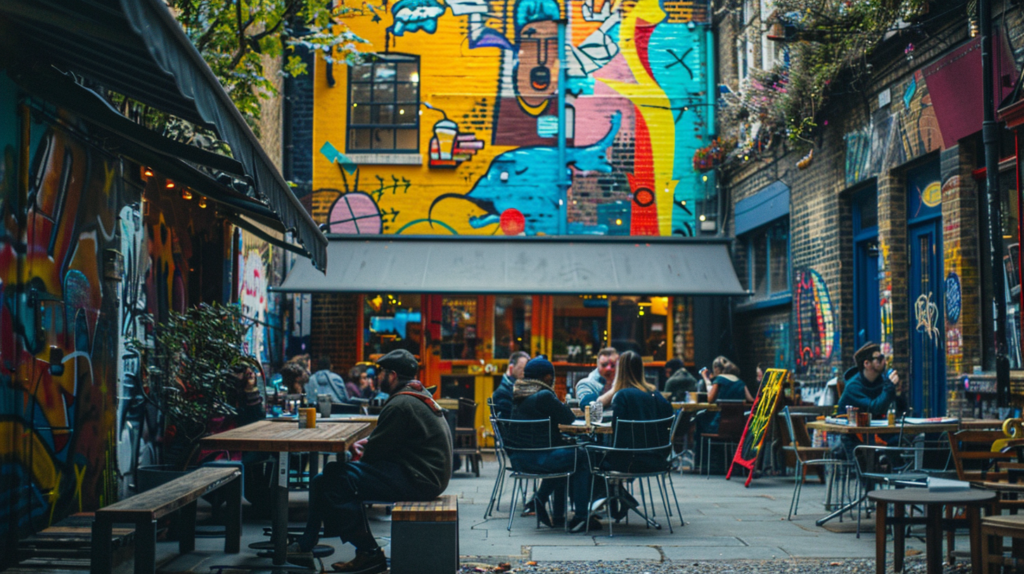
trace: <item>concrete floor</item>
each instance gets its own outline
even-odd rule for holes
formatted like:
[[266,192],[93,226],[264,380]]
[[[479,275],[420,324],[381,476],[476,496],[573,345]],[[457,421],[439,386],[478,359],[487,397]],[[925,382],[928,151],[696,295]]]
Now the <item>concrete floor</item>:
[[[801,498],[800,514],[789,521],[786,517],[793,488],[793,477],[764,477],[755,479],[747,489],[739,477],[727,482],[723,476],[674,475],[675,488],[686,524],[680,528],[677,516],[673,518],[675,533],[668,532],[663,510],[657,509],[657,520],[663,524],[662,530],[648,529],[633,515],[629,524],[616,524],[613,538],[606,532],[567,535],[560,529],[536,528],[535,518],[516,516],[512,532],[507,531],[509,491],[507,487],[499,510],[489,519],[482,518],[495,480],[497,466],[492,457],[485,458],[480,478],[457,472],[446,493],[459,496],[460,550],[462,563],[490,563],[525,561],[583,561],[636,560],[656,562],[684,562],[734,560],[765,560],[799,558],[874,558],[873,520],[864,520],[865,532],[858,539],[854,533],[856,520],[833,521],[824,527],[815,526],[815,520],[824,515],[823,503],[825,487],[812,480],[805,485]],[[214,564],[267,570],[271,560],[256,557],[247,544],[269,540],[262,534],[267,521],[245,517],[241,555],[222,554],[222,539],[199,539],[195,553],[176,557],[176,542],[159,542],[160,573],[192,572],[206,573]],[[390,517],[381,511],[370,515],[371,526],[385,552],[389,552]],[[308,493],[295,490],[290,497],[291,521],[303,521]],[[354,556],[353,548],[334,539],[320,541],[337,549],[324,563],[349,560]],[[909,555],[923,551],[924,544],[913,538],[908,540]],[[959,536],[957,548],[967,549],[966,536]]]

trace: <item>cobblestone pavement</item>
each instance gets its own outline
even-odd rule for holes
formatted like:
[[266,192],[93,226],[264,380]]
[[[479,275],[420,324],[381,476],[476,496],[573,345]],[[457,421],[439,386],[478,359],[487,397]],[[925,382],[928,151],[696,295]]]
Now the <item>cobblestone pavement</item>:
[[[808,573],[837,574],[875,574],[875,560],[823,560],[787,559],[785,560],[761,561],[739,560],[724,562],[660,563],[628,561],[596,562],[547,562],[531,563],[521,562],[507,564],[508,568],[484,563],[464,563],[459,574],[483,572],[507,572],[517,574],[594,574],[617,573],[656,574],[683,572],[694,574],[785,574]],[[926,572],[924,559],[909,558],[903,572],[911,573]],[[970,571],[970,563],[962,560],[953,565],[946,565],[943,574],[962,574]]]

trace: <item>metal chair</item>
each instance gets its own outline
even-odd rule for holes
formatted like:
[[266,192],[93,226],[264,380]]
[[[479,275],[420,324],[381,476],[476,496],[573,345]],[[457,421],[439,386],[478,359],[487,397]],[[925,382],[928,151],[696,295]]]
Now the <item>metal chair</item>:
[[[515,513],[517,496],[523,481],[564,478],[566,480],[565,491],[567,506],[569,502],[569,479],[576,471],[578,460],[578,448],[574,445],[553,446],[551,439],[551,419],[527,420],[523,421],[493,418],[492,423],[494,427],[496,440],[505,451],[510,468],[513,482],[508,529],[510,535]],[[547,472],[534,472],[527,469],[526,459],[534,455],[559,452],[560,451],[572,451],[572,469]],[[567,533],[569,521],[565,520],[565,529]]]
[[795,461],[795,483],[787,520],[791,520],[792,516],[798,514],[799,499],[808,468],[819,468],[829,471],[826,495],[826,509],[830,507],[832,494],[834,490],[836,476],[841,474],[840,497],[840,505],[844,505],[845,499],[846,487],[852,463],[830,457],[830,448],[800,445],[796,435],[790,411],[788,406],[784,406],[778,416],[782,419],[787,430],[790,444],[782,447],[784,451],[793,452]]
[[[727,400],[721,400],[717,402],[720,408],[720,414],[718,432],[701,435],[701,462],[706,470],[707,478],[710,479],[710,459],[712,447],[719,445],[723,447],[725,467],[728,468],[729,462],[729,448],[735,449],[741,439],[746,423],[746,414],[751,405],[745,401]],[[697,416],[705,417],[714,414],[706,411],[700,411]]]
[[[661,525],[650,516],[646,514],[647,506],[642,480],[654,478],[662,498],[663,505],[669,518],[669,528],[672,533],[671,514],[668,501],[666,476],[670,479],[672,448],[672,432],[679,417],[675,416],[649,421],[615,420],[612,446],[587,445],[586,449],[592,470],[591,485],[591,499],[597,478],[603,479],[608,492],[608,502],[618,498],[620,504],[626,505],[644,519],[647,525],[660,529]],[[640,479],[641,498],[644,511],[630,504],[622,489],[622,482],[634,479]],[[613,535],[612,521],[609,521],[609,536]],[[591,511],[588,507],[587,525],[589,523]],[[655,467],[650,467],[654,461],[658,461]],[[682,516],[676,499],[678,513]],[[655,505],[652,498],[652,510]]]

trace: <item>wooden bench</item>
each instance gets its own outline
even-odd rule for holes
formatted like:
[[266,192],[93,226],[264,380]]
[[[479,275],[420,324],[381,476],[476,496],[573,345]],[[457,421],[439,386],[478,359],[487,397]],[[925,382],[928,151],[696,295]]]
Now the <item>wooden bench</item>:
[[134,574],[153,574],[155,570],[157,520],[173,512],[180,511],[179,552],[184,554],[194,551],[197,502],[201,496],[222,487],[227,489],[225,553],[236,553],[240,552],[241,530],[241,501],[242,485],[240,469],[232,467],[202,467],[168,483],[125,499],[96,511],[92,529],[91,574],[110,574],[112,568],[111,557],[111,536],[114,523],[132,523],[135,527]]
[[[987,517],[981,520],[982,568],[983,574],[990,574],[992,566],[1001,566],[997,571],[1002,571],[1002,565],[1019,571],[1024,568],[1024,515],[1004,515]],[[1004,556],[1003,537],[1011,537],[1011,557]]]
[[459,534],[457,497],[453,495],[443,495],[432,501],[408,502],[396,502],[392,508],[391,569],[392,574],[450,574],[459,570]]

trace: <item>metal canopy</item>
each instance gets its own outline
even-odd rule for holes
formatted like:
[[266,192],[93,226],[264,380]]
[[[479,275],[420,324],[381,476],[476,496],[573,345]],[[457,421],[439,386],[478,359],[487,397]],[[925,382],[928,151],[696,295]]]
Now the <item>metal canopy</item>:
[[230,145],[234,156],[253,183],[257,194],[312,255],[312,262],[320,268],[326,267],[326,240],[308,213],[298,201],[210,70],[161,0],[1,0],[0,5],[0,53],[6,50],[17,52],[19,61],[34,61],[70,72],[188,121],[211,128]]
[[728,238],[709,239],[573,237],[492,238],[381,236],[346,236],[330,235],[327,253],[332,264],[326,274],[317,273],[308,265],[298,264],[276,291],[320,293],[376,293],[517,294],[692,295],[748,296],[739,283],[730,258]]

